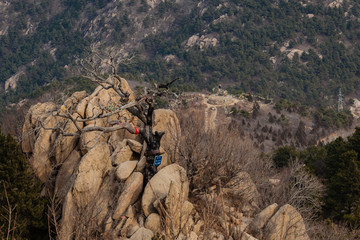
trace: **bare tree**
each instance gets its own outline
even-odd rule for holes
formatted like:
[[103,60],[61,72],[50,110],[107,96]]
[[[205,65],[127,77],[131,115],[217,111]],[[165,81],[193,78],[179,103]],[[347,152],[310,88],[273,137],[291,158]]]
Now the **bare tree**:
[[[17,217],[17,213],[15,210],[17,206],[18,205],[12,206],[10,203],[7,192],[6,187],[4,182],[3,181],[3,186],[6,200],[7,204],[7,206],[2,206],[7,214],[8,215],[0,215],[0,217],[4,218],[6,221],[8,225],[6,227],[6,235],[6,240],[13,239],[15,239],[15,233],[17,225],[16,221]],[[0,226],[0,233],[2,233],[3,229],[1,228],[5,226]]]
[[[100,132],[91,148],[95,145],[104,134],[124,129],[133,134],[140,134],[145,142],[146,150],[144,153],[146,157],[147,166],[145,169],[145,176],[147,180],[155,174],[156,170],[154,163],[155,157],[161,155],[160,150],[160,141],[165,132],[161,131],[157,131],[153,132],[153,123],[154,101],[154,97],[177,97],[176,94],[169,91],[169,87],[177,78],[166,84],[156,85],[154,89],[145,88],[143,92],[140,96],[135,97],[130,89],[126,80],[118,75],[117,67],[113,56],[104,57],[97,53],[94,53],[86,59],[79,59],[78,62],[82,72],[82,76],[97,84],[106,90],[111,89],[120,97],[119,102],[111,109],[98,103],[97,109],[94,108],[91,116],[82,117],[78,115],[74,115],[74,111],[63,106],[58,110],[52,113],[54,117],[58,117],[70,120],[76,127],[76,132],[66,132],[65,127],[58,120],[55,127],[51,128],[42,127],[47,130],[52,130],[64,136],[77,136],[84,142],[83,134],[87,132]],[[130,119],[123,118],[119,119],[112,117],[126,110],[141,121],[142,127],[137,127],[132,124]],[[101,120],[106,121],[105,126],[96,125],[96,120]],[[88,125],[84,128],[80,127],[84,123]]]

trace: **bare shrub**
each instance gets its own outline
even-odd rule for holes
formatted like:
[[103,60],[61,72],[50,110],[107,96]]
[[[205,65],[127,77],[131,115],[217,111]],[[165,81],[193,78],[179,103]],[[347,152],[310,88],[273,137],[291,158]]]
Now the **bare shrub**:
[[252,146],[251,142],[244,139],[239,130],[240,126],[232,124],[232,126],[220,125],[209,131],[205,131],[204,124],[204,114],[199,110],[190,109],[177,112],[182,130],[182,137],[179,149],[180,155],[180,163],[187,171],[190,182],[190,188],[194,191],[206,192],[209,187],[216,184],[220,181],[223,186],[231,180],[240,172],[251,168],[250,163],[253,159],[257,157],[257,152]]
[[[281,206],[285,204],[289,204],[296,208],[302,216],[306,225],[310,226],[319,215],[322,205],[321,198],[324,188],[320,181],[306,171],[302,163],[297,160],[292,161],[289,166],[281,169],[280,171],[274,168],[272,160],[268,155],[259,153],[253,146],[250,140],[241,135],[241,122],[238,126],[232,122],[231,126],[226,124],[220,125],[209,131],[205,131],[204,127],[205,123],[203,111],[196,109],[178,110],[178,116],[182,130],[182,137],[179,149],[180,155],[180,163],[187,171],[190,181],[190,186],[193,196],[208,195],[209,191],[215,187],[224,186],[232,180],[242,171],[246,171],[250,175],[260,194],[260,210],[273,203],[277,203]],[[219,208],[219,199],[215,197],[212,202],[210,198],[202,199],[198,202],[201,215],[206,219],[204,227],[208,229],[220,226],[216,216],[220,216],[224,209]],[[272,178],[276,183],[271,182]]]
[[358,240],[360,235],[360,230],[358,229],[350,229],[346,226],[341,224],[337,224],[333,223],[329,220],[325,221],[315,221],[309,222],[308,226],[307,227],[307,231],[310,238],[310,239],[317,240],[337,240],[341,239],[352,240]]
[[324,191],[324,187],[318,178],[307,172],[303,164],[298,159],[289,162],[289,166],[282,168],[281,172],[278,173],[279,177],[274,179],[279,183],[272,184],[269,182],[264,184],[264,188],[259,189],[262,197],[263,203],[265,206],[275,202],[280,205],[289,204],[296,208],[302,216],[305,222],[311,221],[318,217],[321,210],[322,204],[321,198]]

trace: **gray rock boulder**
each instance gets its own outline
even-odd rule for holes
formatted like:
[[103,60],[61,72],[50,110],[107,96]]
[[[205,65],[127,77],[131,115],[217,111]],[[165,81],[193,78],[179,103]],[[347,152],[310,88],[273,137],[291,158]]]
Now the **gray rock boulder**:
[[172,164],[162,169],[157,173],[154,176],[147,184],[144,191],[142,198],[142,206],[145,216],[149,216],[151,212],[152,213],[156,211],[153,204],[156,199],[164,199],[168,194],[170,189],[171,181],[175,184],[178,189],[183,189],[182,194],[183,194],[182,199],[187,200],[189,188],[189,183],[186,175],[186,171],[182,167],[177,164]]

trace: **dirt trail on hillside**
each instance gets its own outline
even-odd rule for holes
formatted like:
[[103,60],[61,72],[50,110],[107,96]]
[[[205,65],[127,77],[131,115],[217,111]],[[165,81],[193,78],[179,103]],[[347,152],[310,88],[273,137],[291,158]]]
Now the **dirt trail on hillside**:
[[[205,128],[205,131],[207,131],[211,129],[214,129],[216,125],[215,122],[217,114],[217,106],[220,106],[218,105],[212,105],[205,102],[207,101],[203,102],[206,104],[205,112],[205,116],[204,120],[205,120],[204,124]],[[213,109],[215,110],[210,110]]]
[[205,113],[204,117],[205,123],[204,121],[205,131],[216,128],[218,109],[220,107],[225,108],[228,110],[230,105],[234,105],[238,100],[234,98],[230,98],[227,96],[226,98],[224,95],[224,103],[222,104],[212,104],[207,101],[209,101],[208,98],[203,99],[202,103],[205,105],[205,110],[204,108]]

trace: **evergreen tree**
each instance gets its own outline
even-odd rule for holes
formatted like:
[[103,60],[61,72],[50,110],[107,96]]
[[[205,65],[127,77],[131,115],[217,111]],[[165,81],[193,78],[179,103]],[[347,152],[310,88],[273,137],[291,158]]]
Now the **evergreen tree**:
[[[360,127],[356,127],[355,133],[351,136],[348,138],[348,142],[349,148],[357,152],[358,153],[358,157],[359,157],[360,151]],[[358,160],[360,160],[359,158]]]
[[281,146],[283,147],[279,147],[275,152],[273,156],[273,160],[275,164],[276,168],[280,168],[286,166],[288,166],[288,164],[290,160],[294,160],[297,156],[298,155],[296,151],[295,147],[291,146]]
[[[360,170],[357,161],[358,154],[353,150],[351,150],[346,152],[339,156],[338,163],[339,168],[335,174],[331,177],[327,183],[327,194],[325,198],[325,204],[324,211],[326,216],[331,216],[337,220],[344,220],[344,216],[353,214],[356,209],[357,209],[360,202]],[[358,222],[360,219],[357,219]]]
[[13,210],[12,217],[12,226],[13,228],[11,232],[16,239],[47,239],[47,221],[44,217],[44,210],[46,199],[40,197],[40,186],[35,179],[34,175],[31,170],[29,165],[18,144],[11,135],[4,136],[0,131],[0,177],[1,181],[0,192],[0,217],[0,239],[6,239],[8,230],[8,220],[6,219],[9,215],[9,203]]
[[325,179],[329,179],[336,174],[341,166],[341,162],[339,160],[339,156],[346,152],[348,150],[347,145],[343,138],[340,137],[325,146],[327,152],[327,156],[325,160]]

